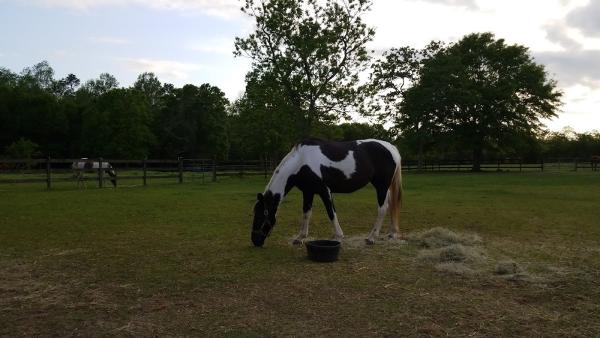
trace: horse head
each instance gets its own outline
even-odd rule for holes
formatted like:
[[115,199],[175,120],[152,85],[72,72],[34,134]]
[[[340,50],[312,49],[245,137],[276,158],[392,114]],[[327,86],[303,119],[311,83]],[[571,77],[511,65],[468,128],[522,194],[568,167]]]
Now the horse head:
[[267,191],[264,195],[260,193],[257,194],[257,200],[254,209],[254,216],[251,235],[251,239],[254,245],[258,247],[262,247],[266,239],[270,234],[276,222],[276,214],[280,199],[279,194],[273,195],[271,191]]

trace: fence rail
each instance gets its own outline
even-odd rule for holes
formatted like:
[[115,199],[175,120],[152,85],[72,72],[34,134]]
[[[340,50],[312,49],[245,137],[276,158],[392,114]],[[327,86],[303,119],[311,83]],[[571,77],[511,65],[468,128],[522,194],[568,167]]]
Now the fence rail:
[[[268,160],[253,160],[221,161],[214,159],[137,159],[131,160],[121,159],[47,159],[0,159],[0,184],[35,183],[45,183],[48,189],[52,188],[53,183],[75,181],[83,183],[95,181],[99,187],[103,187],[106,180],[114,179],[117,184],[121,181],[138,181],[145,185],[155,179],[171,179],[176,182],[181,183],[188,180],[206,180],[217,181],[219,177],[269,176],[274,169],[276,162]],[[482,162],[480,168],[485,171],[572,171],[587,170],[598,171],[598,164],[591,161],[574,158],[549,158],[535,163],[527,163],[519,159],[505,159]],[[452,160],[422,161],[420,167],[417,161],[403,160],[403,171],[438,171],[455,172],[472,171],[473,162],[466,160]],[[105,174],[105,168],[97,169],[86,169],[83,176],[75,177],[72,162],[108,162],[115,171],[116,177]]]

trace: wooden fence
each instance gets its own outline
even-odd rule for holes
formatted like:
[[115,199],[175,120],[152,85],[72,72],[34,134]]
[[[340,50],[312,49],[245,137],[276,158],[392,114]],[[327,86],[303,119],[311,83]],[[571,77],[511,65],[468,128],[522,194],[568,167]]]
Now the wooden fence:
[[[473,167],[473,162],[469,160],[433,160],[423,161],[420,168],[417,161],[411,160],[403,160],[403,170],[408,171],[451,171],[456,172],[467,171],[471,171]],[[503,160],[487,161],[480,163],[480,169],[483,171],[544,171],[544,162],[532,163],[523,162],[522,160],[518,159],[501,159]]]
[[[536,162],[526,161],[518,159],[502,159],[482,162],[480,168],[483,171],[517,171],[521,172],[526,171],[578,171],[585,170],[598,171],[598,166],[593,163],[590,158],[584,160],[577,158],[547,158]],[[411,160],[403,160],[403,170],[412,171],[452,171],[456,172],[465,171],[471,171],[473,166],[473,162],[469,160],[431,160],[423,161],[420,169],[417,161]]]
[[[100,158],[83,160],[79,159],[22,159],[0,160],[0,184],[25,183],[44,183],[49,190],[54,184],[60,182],[77,182],[71,166],[73,162],[108,162],[115,169],[117,186],[125,181],[129,182],[133,181],[145,186],[152,180],[165,179],[180,183],[187,181],[217,181],[219,177],[230,177],[263,176],[266,180],[270,175],[278,162],[266,160],[253,160],[219,161],[215,159],[147,159],[139,160],[105,159]],[[505,159],[485,162],[481,164],[481,171],[573,171],[590,170],[597,171],[597,167],[589,160],[585,161],[575,158],[561,158],[559,159],[548,159],[534,163],[526,163],[519,159]],[[420,171],[435,171],[458,172],[471,171],[473,162],[465,160],[453,160],[423,161],[420,168],[415,161],[403,159],[403,170],[411,172]],[[105,180],[112,179],[102,169],[86,170],[82,182],[94,182],[99,187],[105,186]]]
[[[188,159],[180,158],[176,160],[164,159],[122,160],[97,158],[93,159],[20,159],[0,160],[0,184],[35,183],[45,183],[49,190],[56,182],[74,182],[81,181],[85,184],[89,182],[95,182],[98,187],[104,187],[106,180],[114,179],[118,185],[124,181],[137,181],[143,185],[147,185],[151,180],[162,179],[169,179],[182,184],[186,180],[216,181],[218,177],[231,176],[239,176],[239,177],[260,175],[266,178],[270,175],[273,169],[273,162],[261,160],[219,161],[212,159]],[[77,178],[72,167],[73,162],[88,162],[109,163],[116,173],[114,178],[104,173],[107,168],[89,169],[83,169],[83,177]]]

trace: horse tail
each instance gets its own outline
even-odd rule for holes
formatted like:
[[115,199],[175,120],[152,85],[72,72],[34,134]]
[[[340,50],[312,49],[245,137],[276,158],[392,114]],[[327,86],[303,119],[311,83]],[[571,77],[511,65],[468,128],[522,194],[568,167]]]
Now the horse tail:
[[400,213],[400,209],[402,205],[403,195],[402,179],[401,168],[401,160],[399,157],[391,183],[389,187],[390,197],[389,205],[390,213],[392,224],[396,232],[399,233]]

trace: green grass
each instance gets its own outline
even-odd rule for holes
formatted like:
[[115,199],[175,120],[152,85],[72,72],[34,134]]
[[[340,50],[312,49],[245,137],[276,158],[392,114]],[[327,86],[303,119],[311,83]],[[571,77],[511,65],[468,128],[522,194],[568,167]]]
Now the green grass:
[[[536,281],[510,281],[494,276],[492,271],[473,276],[442,273],[416,259],[419,249],[412,245],[345,246],[337,263],[319,264],[306,261],[304,248],[291,246],[290,240],[298,231],[302,198],[296,189],[284,200],[275,230],[262,249],[250,247],[251,210],[257,192],[264,190],[264,178],[228,179],[202,184],[198,181],[179,185],[170,180],[153,182],[147,187],[75,190],[75,183],[58,183],[53,191],[45,191],[43,184],[0,185],[0,336],[34,335],[39,336],[187,335],[198,336],[372,336],[439,335],[462,336],[594,336],[600,332],[600,174],[579,172],[571,173],[405,174],[405,203],[402,213],[402,231],[409,232],[440,226],[456,231],[479,233],[490,256],[499,259],[511,258],[541,278]],[[366,236],[376,216],[374,191],[370,187],[349,195],[336,195],[336,205],[343,230],[349,239]],[[311,237],[330,237],[332,231],[320,201],[315,207],[310,230]]]

